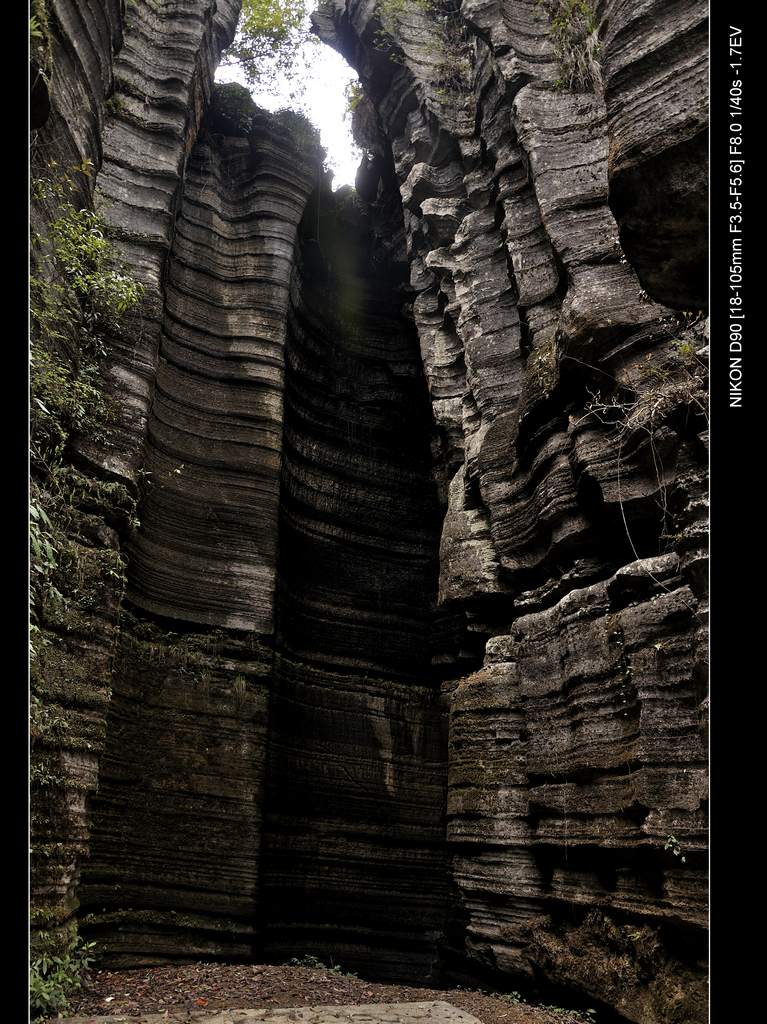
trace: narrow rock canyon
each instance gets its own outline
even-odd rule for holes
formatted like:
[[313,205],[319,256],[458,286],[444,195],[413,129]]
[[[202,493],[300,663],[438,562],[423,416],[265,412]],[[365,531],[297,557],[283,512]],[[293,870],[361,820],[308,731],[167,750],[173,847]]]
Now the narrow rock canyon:
[[[58,583],[37,595],[33,664],[33,930],[68,935],[75,925],[114,966],[198,959],[282,962],[309,952],[374,978],[430,983],[447,978],[572,993],[616,1019],[644,1024],[701,1024],[706,1019],[707,867],[707,6],[699,0],[432,0],[323,0],[313,17],[316,33],[358,72],[362,90],[352,118],[363,157],[355,187],[333,191],[317,135],[300,115],[260,111],[242,87],[212,82],[240,15],[237,0],[49,0],[48,114],[32,135],[32,179],[77,166],[77,204],[100,212],[111,244],[142,288],[141,302],[101,329],[94,387],[110,409],[104,430],[72,429],[55,472],[33,460],[33,491],[56,537]],[[51,191],[33,192],[32,226],[41,238],[58,236]],[[33,367],[63,358],[34,328]]]

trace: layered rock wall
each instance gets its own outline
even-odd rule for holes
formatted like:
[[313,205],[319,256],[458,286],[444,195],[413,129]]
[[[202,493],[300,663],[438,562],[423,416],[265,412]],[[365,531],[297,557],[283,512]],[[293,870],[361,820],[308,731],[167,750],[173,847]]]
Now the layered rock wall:
[[558,0],[395,4],[326,0],[316,18],[317,31],[358,69],[365,94],[353,117],[365,154],[355,194],[329,192],[316,139],[299,119],[264,114],[225,89],[211,105],[212,69],[234,30],[238,4],[224,0],[114,6],[55,3],[51,119],[36,134],[37,160],[91,161],[84,200],[100,202],[116,244],[145,288],[143,305],[106,339],[103,387],[117,411],[107,438],[80,436],[68,452],[79,483],[67,528],[77,553],[71,605],[47,607],[32,687],[66,722],[46,751],[68,766],[57,815],[39,818],[38,900],[60,924],[75,911],[113,961],[144,964],[172,958],[319,955],[389,977],[486,976],[502,984],[556,984],[639,1023],[703,1020],[706,656],[705,10],[699,2],[562,4]]
[[375,249],[375,210],[367,212],[354,194],[321,191],[307,211],[292,287],[286,351],[287,366],[280,518],[277,655],[271,691],[267,815],[263,861],[263,910],[267,921],[266,952],[285,960],[297,949],[309,949],[363,971],[373,962],[382,977],[431,977],[445,915],[444,812],[447,732],[430,662],[432,613],[436,587],[439,510],[430,471],[428,402],[413,324],[401,311],[407,267]]
[[602,73],[610,143],[609,165],[610,205],[619,226],[622,245],[647,290],[659,300],[677,309],[697,309],[707,304],[707,191],[708,115],[707,6],[699,3],[626,3],[618,1],[600,4],[602,51]]
[[[97,788],[99,756],[103,746],[123,573],[119,536],[126,528],[135,498],[120,484],[99,479],[67,460],[59,483],[35,472],[31,492],[34,508],[65,498],[62,518],[68,544],[56,553],[62,577],[46,590],[34,613],[31,667],[31,920],[33,929],[68,939],[78,902],[79,869],[90,843],[89,797]],[[64,177],[78,205],[91,206],[95,171],[101,165],[105,102],[114,89],[113,61],[123,42],[122,6],[117,1],[92,5],[56,0],[46,6],[48,20],[45,44],[49,66],[31,65],[32,89],[30,159],[33,182]],[[30,218],[34,236],[44,237],[57,211],[47,192],[33,190]],[[31,250],[32,289],[47,286],[47,272],[37,244]],[[32,347],[33,360],[41,357]]]
[[[121,649],[120,609],[126,581],[126,547],[137,526],[135,511],[141,492],[147,407],[154,384],[159,329],[164,302],[162,281],[184,166],[208,101],[220,52],[232,37],[240,5],[232,2],[149,2],[129,7],[113,2],[86,4],[55,0],[45,6],[44,38],[49,51],[47,114],[35,128],[30,145],[34,186],[31,221],[39,241],[33,250],[33,287],[47,288],[46,235],[61,208],[50,196],[63,195],[75,208],[96,209],[103,218],[114,250],[144,287],[142,307],[124,318],[120,331],[101,332],[96,351],[104,352],[93,389],[110,427],[71,436],[57,464],[36,463],[33,484],[38,505],[49,505],[55,518],[54,588],[47,586],[41,607],[35,609],[37,636],[32,664],[33,814],[32,866],[33,924],[45,931],[70,925],[80,899],[80,867],[91,846],[91,796],[99,786],[99,762],[107,732],[106,721]],[[79,315],[66,325],[62,351],[49,351],[33,336],[33,359],[42,362],[33,381],[59,374],[56,391],[77,376],[84,349],[94,341]],[[64,294],[54,277],[49,295]],[[34,77],[38,94],[44,78]],[[54,307],[54,321],[63,314]]]
[[[447,836],[455,895],[444,956],[453,969],[478,969],[569,984],[635,1020],[702,1019],[704,998],[699,972],[705,924],[701,890],[705,867],[705,557],[706,377],[704,181],[705,9],[701,4],[655,5],[534,3],[377,5],[337,1],[324,4],[315,19],[319,34],[357,66],[365,91],[357,133],[372,154],[391,152],[403,203],[416,321],[437,433],[436,474],[447,504],[440,547],[439,602],[464,616],[466,636],[485,646],[484,667],[451,685]],[[684,229],[665,218],[665,183],[674,185]]]
[[125,19],[129,27],[114,66],[114,89],[105,112],[102,133],[103,156],[94,196],[120,252],[145,290],[141,306],[109,341],[109,357],[105,368],[108,384],[119,397],[117,421],[113,426],[112,447],[107,451],[81,438],[80,452],[106,472],[135,482],[143,463],[148,413],[153,393],[164,310],[164,275],[168,253],[175,234],[175,222],[187,159],[193,147],[204,110],[209,103],[214,73],[223,48],[231,42],[239,12],[238,0],[184,0],[180,4],[149,0],[132,6]]
[[252,955],[261,921],[257,899],[274,614],[284,365],[283,354],[290,277],[298,224],[316,177],[320,151],[303,146],[275,119],[251,110],[246,130],[232,122],[223,103],[211,109],[188,160],[166,268],[159,351],[143,451],[141,520],[127,547],[130,569],[98,797],[94,801],[94,848],[81,885],[81,902],[91,931],[116,960],[133,963],[180,956]]
[[285,343],[290,278],[298,226],[308,197],[316,182],[322,154],[305,150],[276,119],[263,117],[241,136],[216,133],[227,126],[221,114],[219,126],[211,118],[188,161],[165,277],[162,325],[143,465],[142,527],[130,549],[132,572],[126,597],[133,603],[163,617],[272,635],[274,622]]

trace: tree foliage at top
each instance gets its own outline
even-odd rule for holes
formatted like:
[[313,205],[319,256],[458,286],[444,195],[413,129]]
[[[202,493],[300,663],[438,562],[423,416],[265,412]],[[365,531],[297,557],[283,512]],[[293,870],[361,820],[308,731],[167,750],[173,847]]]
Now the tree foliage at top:
[[227,65],[240,65],[249,85],[263,88],[274,75],[280,75],[289,79],[295,76],[301,51],[304,45],[317,40],[310,32],[309,0],[243,0],[241,16],[235,41],[225,54],[223,62]]

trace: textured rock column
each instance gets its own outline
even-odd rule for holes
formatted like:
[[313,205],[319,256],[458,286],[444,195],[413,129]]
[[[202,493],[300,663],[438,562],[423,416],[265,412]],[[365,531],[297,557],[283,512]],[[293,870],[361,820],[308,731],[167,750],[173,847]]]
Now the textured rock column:
[[444,714],[430,668],[431,618],[436,589],[438,508],[429,468],[429,411],[412,324],[400,313],[405,268],[375,245],[376,214],[346,190],[334,195],[322,190],[319,208],[308,209],[302,229],[301,261],[292,282],[288,340],[280,534],[278,646],[270,708],[269,762],[262,872],[266,953],[281,960],[308,952],[379,977],[427,979],[433,971],[445,913],[446,883],[444,840],[445,744]]
[[239,12],[239,0],[148,0],[132,6],[125,20],[125,42],[114,64],[114,90],[105,113],[102,134],[103,158],[94,197],[105,218],[117,248],[146,291],[139,311],[130,313],[119,334],[109,339],[107,374],[119,410],[109,450],[85,437],[80,442],[81,454],[105,471],[135,481],[143,461],[148,411],[153,391],[163,310],[163,275],[174,232],[174,224],[186,162],[192,149],[202,117],[210,99],[214,73],[222,50],[231,42]]
[[290,282],[298,225],[321,168],[322,154],[313,139],[304,145],[274,117],[252,111],[249,132],[236,136],[215,104],[188,164],[168,267],[159,358],[148,425],[142,524],[132,545],[128,600],[146,610],[174,619],[271,635],[273,628],[273,603],[276,573],[285,342]]
[[[451,702],[448,832],[456,888],[444,957],[456,969],[541,978],[570,986],[637,1021],[703,1020],[704,918],[694,892],[705,885],[705,794],[700,729],[705,727],[707,346],[702,267],[705,261],[705,5],[693,0],[669,4],[600,2],[578,8],[546,0],[469,0],[434,11],[420,5],[381,15],[365,0],[325,0],[315,18],[318,34],[357,67],[366,94],[355,113],[359,137],[374,156],[359,182],[376,194],[375,168],[392,164],[401,196],[419,342],[437,429],[435,474],[446,509],[440,547],[439,602],[465,621],[464,644],[443,659],[449,675],[464,661],[482,670],[444,688]],[[626,616],[617,634],[622,653],[602,649]],[[615,961],[623,986],[602,968]],[[670,660],[650,666],[653,651]],[[669,194],[679,203],[664,216]]]
[[160,349],[142,475],[141,523],[128,550],[130,564],[119,661],[114,665],[112,702],[98,798],[94,803],[94,844],[81,893],[90,931],[115,961],[140,964],[168,957],[252,955],[261,918],[257,898],[276,569],[282,425],[283,351],[290,279],[298,222],[322,161],[314,139],[299,140],[280,121],[249,106],[246,129],[238,129],[215,101],[189,160],[168,263]]

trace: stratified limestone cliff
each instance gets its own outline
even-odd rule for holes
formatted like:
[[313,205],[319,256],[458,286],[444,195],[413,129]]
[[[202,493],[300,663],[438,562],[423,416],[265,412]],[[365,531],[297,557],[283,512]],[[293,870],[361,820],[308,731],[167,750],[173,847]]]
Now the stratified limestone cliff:
[[181,196],[181,182],[212,87],[213,76],[223,48],[231,42],[240,8],[236,0],[184,0],[178,3],[150,0],[130,6],[124,44],[114,62],[114,87],[102,132],[103,156],[93,199],[102,209],[119,251],[145,289],[141,309],[130,314],[131,322],[109,339],[109,359],[105,369],[109,384],[119,395],[117,423],[113,427],[113,447],[107,453],[84,437],[80,442],[81,453],[104,471],[134,481],[143,463],[148,414],[154,389],[165,303],[163,278]]
[[611,207],[619,226],[622,245],[644,286],[655,298],[677,309],[695,309],[707,305],[707,165],[708,143],[707,102],[708,72],[707,49],[707,5],[700,3],[625,2],[609,0],[599,5],[603,57],[602,74],[610,144],[608,168]]
[[367,211],[350,189],[333,194],[322,190],[307,211],[292,286],[288,324],[280,524],[277,654],[270,698],[269,764],[262,889],[266,952],[286,960],[295,949],[309,948],[363,970],[372,962],[382,977],[430,978],[447,910],[444,829],[447,724],[430,663],[440,513],[430,471],[429,408],[413,322],[401,312],[408,269],[375,244],[380,210]]
[[123,623],[98,794],[93,803],[94,841],[81,888],[81,902],[91,928],[114,957],[128,963],[182,955],[250,956],[261,915],[256,912],[276,575],[285,336],[291,271],[299,221],[322,162],[314,139],[296,140],[279,118],[245,110],[234,120],[222,98],[209,112],[187,163],[165,276],[159,348],[143,453],[141,523],[127,548],[130,567],[125,599],[132,612]]
[[[53,0],[44,6],[46,43],[50,51],[48,114],[32,135],[31,158],[34,179],[76,190],[72,202],[101,211],[116,249],[145,288],[142,308],[98,344],[106,352],[96,381],[110,429],[68,438],[59,466],[36,463],[32,494],[55,515],[57,599],[50,587],[35,614],[39,637],[32,666],[33,718],[32,923],[45,931],[69,927],[79,903],[80,865],[90,850],[91,796],[99,786],[99,762],[107,732],[106,719],[121,649],[120,609],[125,585],[125,544],[134,528],[149,395],[154,383],[164,291],[161,283],[184,166],[209,97],[221,49],[233,36],[239,4],[190,0],[170,3],[154,0],[134,5]],[[33,335],[33,357],[54,381],[76,380],[84,343],[82,318],[75,318],[65,330],[64,351]],[[60,209],[33,190],[32,225],[42,240]],[[33,281],[46,279],[45,241],[33,250]]]
[[579,3],[539,0],[389,3],[326,0],[315,18],[317,31],[358,69],[365,94],[353,115],[364,157],[355,191],[331,192],[315,135],[299,117],[261,113],[236,86],[211,88],[215,62],[234,31],[238,5],[229,0],[90,5],[55,1],[50,116],[34,137],[37,165],[92,163],[82,201],[101,203],[115,244],[145,288],[143,303],[104,339],[101,386],[116,410],[107,436],[78,436],[66,451],[74,485],[65,524],[76,572],[62,603],[45,605],[32,689],[64,722],[37,743],[65,773],[36,826],[35,897],[39,924],[78,920],[115,963],[152,963],[175,958],[328,955],[345,966],[393,978],[470,977],[565,988],[638,1024],[698,1022],[705,1018],[706,638],[705,8],[698,0]]
[[[37,636],[31,668],[31,770],[32,810],[31,815],[32,927],[67,939],[78,902],[79,865],[89,849],[90,825],[88,798],[98,785],[98,762],[105,735],[105,715],[110,693],[110,670],[116,636],[123,572],[119,537],[126,529],[136,498],[121,483],[100,479],[67,460],[56,490],[64,493],[66,502],[61,512],[68,543],[57,552],[62,578],[58,582],[59,601],[47,595],[35,612]],[[32,137],[30,155],[33,176],[56,178],[62,171],[71,175],[77,204],[92,205],[93,171],[101,165],[104,104],[114,89],[113,57],[123,44],[122,4],[116,2],[86,5],[68,0],[54,0],[46,7],[48,18],[46,45],[50,59],[45,76],[33,65]],[[43,235],[56,212],[42,197],[31,206],[32,230]],[[32,498],[38,507],[55,498],[53,480],[32,478]],[[32,248],[32,281],[45,274]],[[88,172],[74,175],[70,169],[80,167]]]
[[391,153],[403,203],[415,318],[434,415],[436,475],[446,507],[440,547],[439,603],[464,615],[466,634],[487,642],[484,666],[450,686],[447,837],[454,891],[444,962],[459,969],[541,978],[572,987],[637,1021],[703,1020],[705,1001],[700,965],[705,947],[705,476],[706,468],[705,325],[705,5],[693,2],[668,5],[535,3],[383,4],[332,1],[314,17],[319,34],[358,68],[366,96],[355,113],[358,137],[369,153],[357,184],[374,195],[376,170]]
[[322,155],[317,148],[307,153],[277,118],[254,118],[248,135],[218,134],[216,128],[229,128],[223,114],[210,118],[188,161],[164,283],[164,307],[142,473],[145,480],[141,527],[130,550],[132,570],[126,597],[135,605],[169,618],[266,634],[273,632],[273,598],[276,578],[284,358],[290,279],[299,221],[321,168]]

